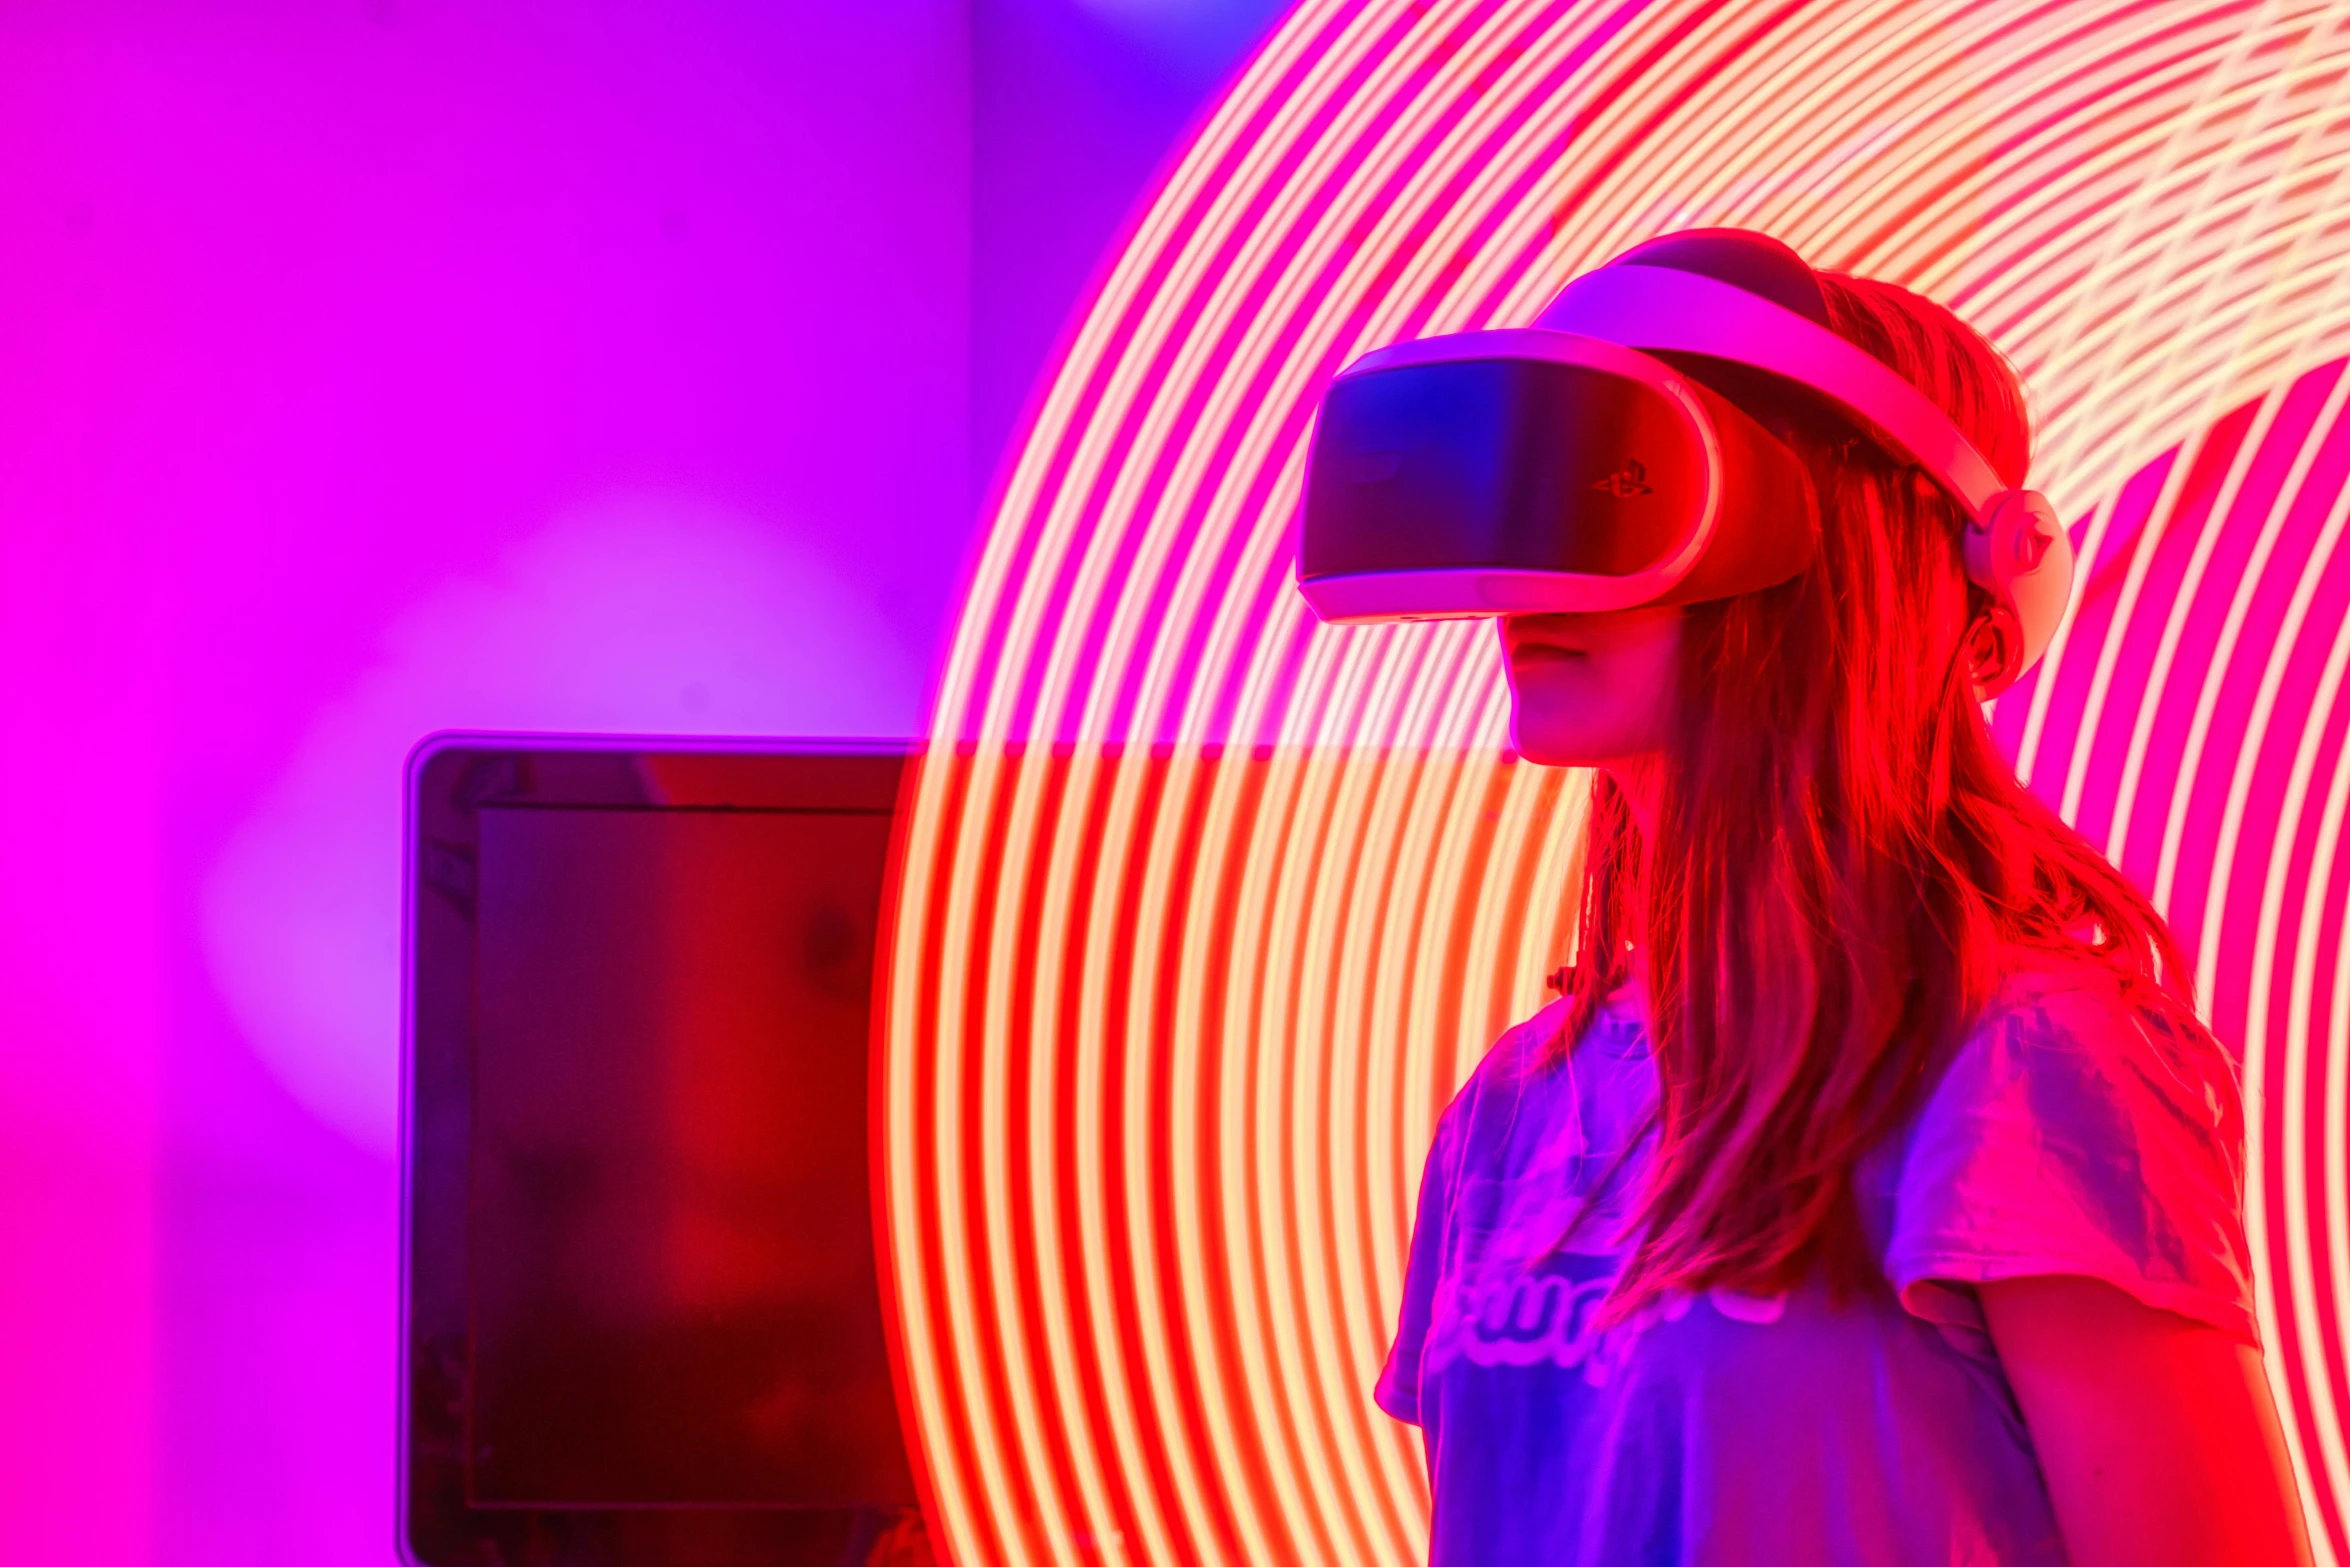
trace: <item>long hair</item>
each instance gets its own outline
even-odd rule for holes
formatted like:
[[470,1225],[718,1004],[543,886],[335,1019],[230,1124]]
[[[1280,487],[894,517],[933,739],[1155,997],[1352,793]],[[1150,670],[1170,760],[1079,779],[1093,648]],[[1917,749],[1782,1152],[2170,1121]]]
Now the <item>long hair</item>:
[[[1796,426],[1821,495],[1821,533],[1813,565],[1782,586],[1689,608],[1682,631],[1680,727],[1658,781],[1654,843],[1605,774],[1595,779],[1565,1049],[1640,961],[1647,981],[1659,1088],[1655,1149],[1628,1233],[1633,1251],[1606,1310],[1612,1319],[1665,1290],[1721,1287],[1767,1294],[1820,1267],[1841,1292],[1871,1277],[1851,1192],[1854,1166],[1912,1107],[1933,1066],[1980,1015],[2021,953],[2105,965],[2130,980],[2184,985],[2184,966],[2161,916],[2088,842],[2024,789],[1991,741],[1962,642],[1982,593],[1963,574],[1960,513],[1923,475],[1828,422]],[[2008,484],[2021,484],[2029,465],[2030,432],[2020,384],[1994,348],[1945,309],[1893,285],[1823,273],[1831,327],[1896,371],[1952,416]]]

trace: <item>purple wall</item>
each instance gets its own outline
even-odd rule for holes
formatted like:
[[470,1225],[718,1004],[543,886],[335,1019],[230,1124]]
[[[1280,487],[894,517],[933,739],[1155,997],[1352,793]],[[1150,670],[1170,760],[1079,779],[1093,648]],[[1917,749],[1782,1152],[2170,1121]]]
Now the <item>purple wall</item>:
[[88,1564],[377,1564],[391,1559],[398,780],[412,740],[445,725],[735,732],[913,733],[951,611],[980,485],[1094,259],[1181,129],[1275,7],[1260,0],[867,0],[861,5],[288,3],[25,2],[0,18],[0,972],[0,1557]]

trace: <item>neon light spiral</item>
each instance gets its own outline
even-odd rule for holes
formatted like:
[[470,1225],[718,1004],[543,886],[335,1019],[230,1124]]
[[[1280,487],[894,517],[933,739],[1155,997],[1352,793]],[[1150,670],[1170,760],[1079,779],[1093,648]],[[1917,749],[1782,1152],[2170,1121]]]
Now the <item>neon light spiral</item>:
[[1997,716],[2025,774],[2154,888],[2196,954],[2214,1023],[2242,1048],[2257,1125],[2252,1213],[2273,1372],[2325,1557],[2346,1555],[2343,1304],[2350,1301],[2350,942],[2344,934],[2350,566],[2342,557],[2350,260],[2350,6],[1814,3],[1723,1],[1307,3],[1270,40],[1169,176],[1075,336],[1005,489],[958,635],[907,834],[884,1066],[886,1184],[909,1388],[950,1547],[961,1562],[1408,1562],[1421,1554],[1427,1500],[1415,1446],[1367,1400],[1392,1318],[1419,1159],[1437,1109],[1504,1019],[1531,1009],[1561,951],[1581,783],[1503,757],[1505,705],[1488,634],[1466,625],[1334,632],[1310,626],[1290,586],[1287,531],[1311,394],[1334,367],[1372,343],[1530,318],[1562,279],[1657,231],[1711,221],[1771,230],[1820,263],[1901,280],[1955,306],[2012,353],[2039,400],[2039,481],[2076,525],[2085,558],[2078,625]]

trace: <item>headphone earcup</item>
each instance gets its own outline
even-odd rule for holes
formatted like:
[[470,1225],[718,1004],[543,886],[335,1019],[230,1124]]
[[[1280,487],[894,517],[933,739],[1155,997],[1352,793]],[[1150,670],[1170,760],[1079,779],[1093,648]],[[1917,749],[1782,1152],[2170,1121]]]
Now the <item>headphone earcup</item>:
[[1966,628],[1962,648],[1978,701],[1988,700],[2010,687],[2023,672],[2022,641],[2014,614],[1996,603],[1973,618]]
[[1979,695],[1987,698],[2002,693],[2034,665],[2045,652],[2069,602],[2074,563],[2070,539],[2047,498],[2036,491],[2013,490],[1997,498],[1983,523],[1967,525],[1962,538],[1967,576],[1991,595],[1995,608],[1968,628],[1967,641]]

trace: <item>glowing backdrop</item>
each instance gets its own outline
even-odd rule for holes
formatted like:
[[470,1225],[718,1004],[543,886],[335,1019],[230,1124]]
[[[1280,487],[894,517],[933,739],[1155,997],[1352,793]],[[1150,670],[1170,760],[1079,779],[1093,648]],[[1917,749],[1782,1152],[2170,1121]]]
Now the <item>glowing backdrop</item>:
[[1289,519],[1313,391],[1367,345],[1531,317],[1563,279],[1656,231],[1710,221],[1769,229],[1817,262],[1903,281],[1953,305],[2011,352],[2038,399],[2038,482],[2073,522],[2085,561],[2074,629],[1995,716],[2023,772],[2155,891],[2195,954],[2207,1011],[2242,1053],[2253,1116],[2262,1319],[2322,1557],[2350,1554],[2342,1309],[2350,1300],[2350,941],[2344,935],[2350,562],[2340,558],[2350,456],[2350,256],[2350,5],[1772,3],[1723,0],[1559,4],[1308,0],[1269,41],[1169,175],[1079,328],[1006,483],[953,653],[907,842],[885,1071],[887,1184],[911,1389],[943,1523],[965,1562],[1401,1562],[1420,1554],[1427,1498],[1414,1443],[1368,1401],[1392,1319],[1419,1160],[1437,1110],[1502,1022],[1532,1008],[1563,949],[1579,780],[1509,762],[1499,665],[1483,628],[1317,629],[1290,587]]

